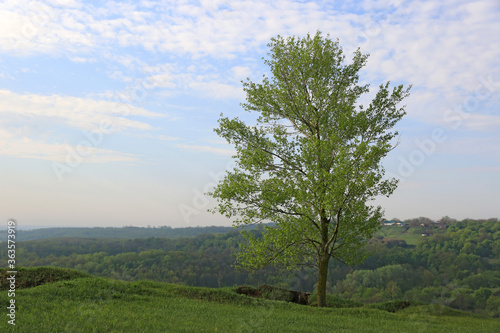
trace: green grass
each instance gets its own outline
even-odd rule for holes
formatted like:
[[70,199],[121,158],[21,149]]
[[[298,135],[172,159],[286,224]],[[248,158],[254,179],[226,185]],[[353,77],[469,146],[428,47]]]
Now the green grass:
[[[500,322],[494,319],[467,314],[449,308],[426,305],[410,306],[394,313],[375,308],[360,307],[340,308],[319,308],[278,301],[253,298],[235,293],[235,288],[209,289],[145,281],[127,282],[89,276],[83,276],[68,280],[63,280],[16,291],[16,327],[7,323],[8,318],[5,314],[0,317],[0,332],[385,332],[500,332]],[[0,291],[0,306],[5,309],[9,301],[7,290]],[[336,306],[341,300],[328,297]]]
[[427,238],[420,235],[424,232],[431,232],[432,234],[445,233],[446,229],[434,229],[429,230],[423,227],[418,227],[410,228],[407,226],[384,226],[378,230],[375,236],[381,236],[387,239],[388,238],[398,239],[405,240],[407,244],[412,245],[418,245],[419,243]]
[[[349,308],[362,307],[363,303],[354,300],[346,299],[341,298],[333,295],[326,295],[326,306],[330,308]],[[317,306],[317,293],[310,295],[309,304],[312,306]]]

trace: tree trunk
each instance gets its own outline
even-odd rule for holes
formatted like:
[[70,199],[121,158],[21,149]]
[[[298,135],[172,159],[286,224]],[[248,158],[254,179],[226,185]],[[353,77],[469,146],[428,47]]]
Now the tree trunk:
[[319,261],[318,274],[317,301],[318,307],[326,307],[326,289],[328,270],[329,259],[329,255],[324,250]]

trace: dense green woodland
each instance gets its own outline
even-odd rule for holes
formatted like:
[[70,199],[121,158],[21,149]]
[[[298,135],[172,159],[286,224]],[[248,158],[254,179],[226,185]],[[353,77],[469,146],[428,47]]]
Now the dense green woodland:
[[[408,233],[421,233],[419,227],[382,227],[381,232],[367,243],[367,249],[374,254],[362,264],[351,268],[339,262],[331,262],[329,274],[329,292],[342,297],[364,302],[380,302],[395,299],[402,299],[447,305],[456,308],[500,318],[500,221],[493,219],[486,221],[466,220],[452,223],[445,229],[435,229],[434,236],[420,237],[421,241],[416,245],[410,245],[401,239],[382,237],[385,228],[402,228]],[[52,266],[72,268],[95,275],[125,280],[150,280],[195,286],[214,287],[269,284],[295,290],[313,292],[317,280],[314,270],[306,268],[294,271],[282,271],[275,268],[269,268],[257,271],[241,271],[233,267],[235,263],[234,255],[242,238],[236,230],[224,233],[204,234],[189,238],[147,238],[121,239],[55,238],[20,242],[17,247],[17,261],[19,266]],[[260,228],[250,231],[258,236],[261,232]],[[7,258],[0,258],[5,263]]]

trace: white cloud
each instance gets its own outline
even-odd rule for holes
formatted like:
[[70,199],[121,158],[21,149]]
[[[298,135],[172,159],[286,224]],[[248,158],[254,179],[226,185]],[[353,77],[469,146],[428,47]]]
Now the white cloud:
[[86,19],[90,16],[80,9],[71,9],[36,1],[20,0],[22,1],[5,1],[0,6],[0,50],[12,54],[28,55],[37,53],[54,54],[78,52],[83,52],[95,46],[95,38],[86,32]]
[[[0,28],[0,49],[28,53],[45,53],[58,54],[62,50],[73,54],[106,48],[111,44],[126,47],[140,46],[147,50],[180,55],[190,54],[196,57],[207,55],[217,58],[231,59],[237,54],[244,54],[255,48],[261,49],[271,36],[281,33],[301,34],[321,28],[328,30],[344,25],[344,29],[334,29],[342,32],[351,30],[347,21],[340,17],[334,18],[332,14],[324,11],[318,4],[288,1],[271,2],[263,1],[202,2],[201,5],[190,1],[175,1],[150,3],[145,9],[140,3],[105,2],[97,6],[89,5],[79,6],[75,3],[70,9],[55,5],[41,4],[37,8],[26,0],[13,4],[0,6],[0,22],[4,22],[4,29]],[[13,45],[8,43],[8,34],[18,36],[23,45]],[[43,16],[43,20],[32,20],[33,16]],[[153,12],[151,6],[155,7]]]
[[24,68],[23,69],[22,67],[21,72],[25,74],[29,74],[29,73],[33,74],[37,73],[37,71],[26,67]]
[[54,95],[49,96],[32,94],[19,94],[6,90],[0,90],[0,98],[2,102],[0,105],[0,113],[4,113],[4,121],[10,115],[15,115],[27,117],[48,117],[53,119],[57,123],[62,123],[77,129],[92,130],[98,128],[104,122],[111,124],[114,130],[126,130],[130,129],[145,130],[152,129],[152,126],[147,123],[125,118],[127,116],[158,117],[163,117],[164,115],[146,110],[142,108],[119,102],[113,102],[88,98]]
[[[64,162],[70,151],[74,152],[83,149],[82,163],[102,163],[116,161],[138,161],[134,155],[106,149],[99,147],[100,141],[95,133],[102,135],[117,131],[138,130],[143,132],[154,128],[147,122],[125,118],[130,116],[150,118],[155,117],[163,117],[164,115],[124,103],[68,96],[53,95],[19,94],[6,90],[0,90],[0,113],[1,117],[0,124],[3,129],[0,133],[0,155],[7,155],[22,158],[41,159]],[[98,142],[91,142],[91,147],[59,143],[67,130],[78,130],[86,133]],[[84,142],[93,141],[89,139]]]
[[[139,161],[134,155],[101,148],[93,146],[60,144],[61,143],[49,143],[39,140],[34,140],[27,137],[18,137],[4,130],[0,130],[0,155],[6,155],[21,158],[39,159],[55,161],[63,163],[69,159],[73,162],[88,163],[125,162]],[[81,150],[83,154],[79,153]]]
[[365,52],[372,53],[368,63],[369,74],[372,79],[414,83],[414,90],[421,90],[428,96],[419,111],[419,117],[424,117],[433,122],[439,122],[445,109],[436,109],[436,103],[445,104],[447,108],[463,103],[464,98],[474,93],[482,78],[500,70],[500,64],[496,59],[500,58],[500,45],[494,41],[495,37],[494,31],[500,31],[500,21],[494,19],[493,13],[500,14],[500,6],[494,1],[459,1],[427,2],[407,1],[384,20],[375,23],[379,28],[365,43]]
[[252,71],[250,67],[246,66],[235,66],[231,68],[232,75],[235,80],[239,82],[239,81],[244,80],[252,74]]
[[69,59],[74,62],[77,63],[93,63],[97,62],[97,59],[92,57],[88,58],[75,56],[70,56]]
[[[447,99],[450,104],[457,99],[457,90],[472,91],[479,77],[499,68],[500,46],[496,41],[494,31],[500,31],[500,21],[496,20],[499,8],[495,1],[445,1],[437,3],[429,1],[392,1],[383,5],[375,1],[366,1],[359,4],[331,5],[323,1],[260,1],[256,0],[195,2],[180,1],[127,3],[113,2],[83,5],[73,0],[66,5],[55,3],[26,6],[29,2],[9,1],[0,6],[0,51],[7,52],[65,54],[75,62],[94,61],[101,54],[105,59],[120,63],[130,70],[146,66],[142,61],[133,56],[110,50],[109,46],[133,47],[181,58],[185,57],[231,59],[238,55],[246,55],[252,52],[264,53],[269,38],[278,34],[283,35],[313,33],[318,29],[340,39],[348,54],[356,45],[372,55],[368,64],[368,77],[372,80],[386,80],[411,82],[416,87],[435,91],[435,99]],[[227,78],[198,79],[200,68],[191,76],[186,74],[187,69],[172,62],[168,67],[151,71],[148,79],[153,87],[172,89],[196,88],[220,99],[236,94],[240,99],[243,95],[227,83],[250,75],[250,67],[244,63],[233,66]],[[429,110],[427,117],[437,119]],[[354,7],[357,12],[347,12]],[[130,79],[129,74],[120,79]],[[115,70],[115,78],[121,72]]]
[[220,155],[225,155],[230,156],[235,155],[236,151],[232,149],[214,147],[210,146],[202,145],[196,145],[178,144],[177,147],[186,150],[194,152],[205,152],[212,153]]
[[469,129],[480,132],[491,131],[495,131],[496,133],[500,133],[500,115],[496,116],[495,115],[475,114],[467,114],[468,117],[463,120],[463,127]]
[[12,80],[15,78],[11,75],[6,73],[0,73],[0,78],[3,79],[8,79]]
[[245,94],[241,86],[236,86],[218,82],[213,81],[211,82],[192,82],[189,86],[194,89],[202,92],[206,96],[213,98],[220,99],[229,99],[233,98],[238,99],[245,99]]
[[177,77],[171,73],[165,72],[166,73],[151,75],[151,76],[147,78],[148,86],[152,87],[153,88],[157,87],[162,88],[174,88],[176,87],[176,83]]
[[132,82],[133,80],[133,78],[129,76],[123,75],[125,74],[121,71],[115,71],[113,72],[108,74],[110,78],[114,78],[113,79],[125,82]]
[[443,117],[439,123],[449,131],[471,131],[477,133],[500,133],[500,115],[495,115],[466,112],[461,108],[455,109],[451,109],[446,110]]
[[[412,137],[406,137],[397,148],[390,163],[397,161],[399,176],[407,172],[403,170],[426,168],[434,164],[426,164],[429,161],[444,163],[440,168],[445,168],[451,170],[459,167],[463,167],[463,163],[481,165],[500,164],[500,150],[496,147],[500,146],[500,137],[496,137],[495,134],[487,133],[482,135],[477,132],[470,133],[464,132],[459,133],[441,128],[436,128],[433,135],[420,135]],[[431,170],[436,170],[433,166]]]
[[251,68],[244,66],[236,66],[221,74],[219,70],[210,64],[200,61],[196,66],[192,65],[186,66],[175,66],[169,63],[152,66],[144,66],[143,71],[150,75],[144,80],[146,88],[156,88],[165,89],[172,93],[192,94],[190,93],[201,94],[216,99],[242,99],[245,97],[240,82],[242,75],[251,75]]
[[48,2],[54,5],[54,6],[70,8],[80,8],[82,5],[80,1],[76,0],[49,0],[46,2]]

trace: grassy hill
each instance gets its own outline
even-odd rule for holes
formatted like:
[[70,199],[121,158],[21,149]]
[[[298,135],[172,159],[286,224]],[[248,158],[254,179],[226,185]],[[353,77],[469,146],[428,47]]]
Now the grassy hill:
[[433,234],[443,234],[447,231],[445,229],[418,227],[400,226],[394,225],[396,226],[384,226],[380,228],[374,236],[387,239],[400,239],[406,241],[407,244],[412,245],[416,245],[428,238],[421,235],[424,233]]
[[[52,268],[31,268],[18,271],[19,286],[15,294],[16,314],[16,327],[7,323],[8,317],[4,315],[0,323],[0,332],[385,332],[500,332],[500,320],[473,315],[437,305],[413,305],[400,310],[390,304],[373,304],[368,307],[348,303],[331,302],[332,306],[358,306],[345,308],[323,308],[251,297],[236,293],[236,288],[215,289],[191,287],[148,281],[127,282],[95,277],[72,270]],[[3,284],[0,299],[4,311],[10,300]],[[35,286],[28,289],[22,286]]]

